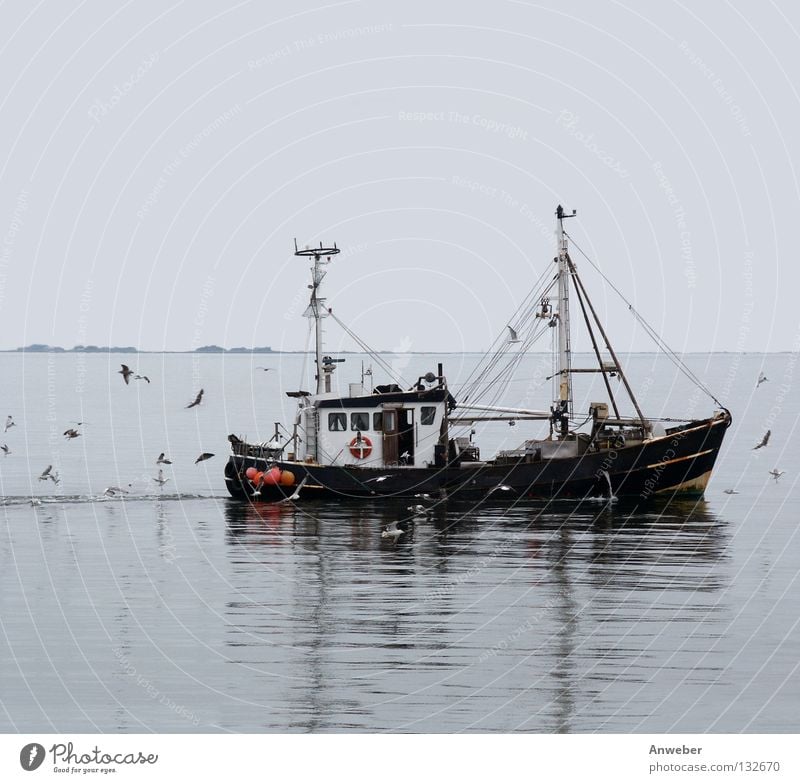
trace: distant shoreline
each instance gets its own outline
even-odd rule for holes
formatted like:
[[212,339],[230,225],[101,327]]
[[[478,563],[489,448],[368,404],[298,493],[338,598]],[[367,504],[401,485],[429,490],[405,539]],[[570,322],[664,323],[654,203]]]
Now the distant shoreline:
[[[35,344],[30,346],[4,349],[0,349],[0,353],[11,354],[145,354],[194,354],[225,355],[313,355],[315,351],[295,350],[274,350],[270,347],[258,347],[252,348],[238,347],[227,349],[220,346],[205,346],[190,350],[146,350],[130,347],[77,346],[67,349],[57,346]],[[773,351],[715,351],[685,351],[681,355],[791,355],[797,352],[789,350]],[[374,353],[381,355],[482,355],[487,352],[481,350],[467,351],[414,351],[400,352],[388,350],[379,350]],[[660,351],[630,351],[621,353],[625,355],[660,355]],[[348,350],[331,352],[339,355],[369,355],[365,352]],[[548,355],[550,351],[530,351],[529,355]],[[592,353],[588,350],[574,353]]]

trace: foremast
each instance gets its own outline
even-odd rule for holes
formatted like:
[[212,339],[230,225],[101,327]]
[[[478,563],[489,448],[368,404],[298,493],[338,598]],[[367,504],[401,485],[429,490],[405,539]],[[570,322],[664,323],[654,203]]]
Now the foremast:
[[308,286],[311,291],[309,305],[303,315],[314,320],[315,338],[316,394],[319,395],[326,391],[330,391],[330,380],[331,364],[327,357],[323,356],[323,319],[329,315],[324,298],[320,296],[320,286],[326,274],[325,266],[330,262],[332,256],[340,252],[335,243],[331,248],[324,248],[321,242],[319,248],[306,248],[299,251],[295,239],[295,256],[302,257],[311,257],[315,260],[311,270],[312,283]]

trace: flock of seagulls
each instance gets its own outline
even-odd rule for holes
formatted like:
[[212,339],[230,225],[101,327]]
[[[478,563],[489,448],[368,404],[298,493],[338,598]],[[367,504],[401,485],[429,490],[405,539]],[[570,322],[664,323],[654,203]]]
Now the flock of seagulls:
[[[122,375],[124,383],[129,386],[131,378],[135,380],[142,380],[149,384],[152,382],[148,376],[138,374],[125,364],[121,364],[121,369],[116,373]],[[51,480],[56,485],[60,484],[60,476],[50,463],[38,477],[39,481]],[[76,428],[89,424],[84,421],[70,422],[76,426],[66,429],[63,433],[64,438],[69,441],[81,437],[81,432]],[[130,490],[115,486],[108,486],[102,494],[108,497],[114,497],[128,494]],[[163,469],[159,468],[157,477],[151,478],[161,489],[170,479],[164,476]],[[8,415],[3,429],[4,434],[17,425],[12,415]],[[201,389],[195,398],[186,408],[192,408],[201,404],[205,390]],[[156,461],[156,465],[171,465],[173,461],[166,457],[165,452],[161,452]],[[194,465],[210,459],[216,454],[208,452],[203,452],[196,459]],[[0,449],[5,457],[9,456],[12,452],[7,444],[1,444]],[[34,497],[31,501],[32,505],[40,505],[41,501]]]
[[[771,429],[768,429],[765,433],[762,438],[752,449],[754,451],[768,446],[771,435]],[[785,472],[776,468],[768,472],[769,474],[775,481],[777,483],[781,476],[785,474]],[[760,372],[755,389],[758,389],[762,383],[770,381],[764,372]],[[740,494],[736,489],[726,489],[723,493],[730,495]]]
[[[402,537],[413,529],[413,519],[395,521],[385,527],[381,534],[381,538],[396,544]],[[122,375],[125,384],[129,386],[131,377],[135,380],[143,380],[150,385],[150,377],[135,373],[127,364],[121,364],[121,369],[117,373]],[[50,463],[38,477],[39,481],[51,480],[57,486],[60,482],[60,476]],[[89,422],[72,422],[77,426],[66,429],[63,434],[68,441],[82,436],[76,428]],[[109,497],[128,494],[129,490],[114,486],[105,489],[103,494]],[[415,517],[424,514],[430,509],[419,503],[407,508]],[[201,405],[205,390],[201,388],[192,402],[185,406],[187,410]],[[758,450],[768,446],[772,431],[768,429],[759,443],[754,446],[752,450]],[[163,469],[159,468],[157,477],[151,478],[161,489],[170,479],[164,476]],[[4,434],[17,425],[12,415],[7,415],[4,427]],[[365,483],[380,483],[391,478],[395,474],[388,474],[369,479]],[[202,452],[193,463],[198,464],[214,457],[214,453]],[[776,468],[768,472],[776,483],[786,472]],[[511,487],[501,484],[491,489],[487,494],[511,491]],[[171,465],[172,461],[161,452],[156,461],[157,465]],[[518,335],[512,327],[508,325],[509,335],[509,342],[519,342]],[[299,498],[300,491],[305,483],[305,478],[297,488],[294,494],[285,501],[293,501]],[[757,380],[756,389],[769,380],[762,371]],[[0,449],[6,458],[12,453],[7,444],[1,444]],[[432,497],[427,493],[419,493],[414,497],[429,501]],[[727,489],[723,492],[728,495],[740,494],[736,489]],[[255,369],[267,372],[275,369],[270,367],[256,367]]]

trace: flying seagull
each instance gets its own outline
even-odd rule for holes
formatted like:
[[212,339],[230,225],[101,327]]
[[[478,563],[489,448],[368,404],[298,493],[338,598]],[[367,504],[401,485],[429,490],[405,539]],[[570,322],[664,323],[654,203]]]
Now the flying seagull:
[[263,473],[260,477],[258,482],[253,493],[253,497],[261,497],[261,490],[264,486],[264,478]]
[[502,491],[504,492],[511,491],[512,487],[505,485],[499,485],[494,487],[489,491],[488,495],[490,495],[497,491]]
[[47,467],[38,478],[41,481],[52,480],[56,484],[58,484],[60,480],[57,472],[52,472],[52,465],[48,465]]
[[302,489],[305,485],[308,479],[308,475],[306,475],[301,481],[297,487],[295,491],[291,496],[286,499],[289,501],[297,501],[300,497],[300,493]]
[[213,453],[204,452],[196,459],[194,464],[207,460],[215,456]]
[[723,491],[725,492],[723,493],[730,495],[739,494],[738,490],[732,489],[727,489]]
[[417,504],[407,507],[407,510],[411,512],[415,515],[419,515],[423,514],[427,512],[427,507],[421,504]]
[[392,477],[395,474],[390,474],[388,475],[384,475],[366,480],[365,483],[373,482],[378,483],[382,482]]
[[159,468],[158,477],[151,479],[156,482],[161,487],[170,480],[168,478],[164,478],[163,470]]
[[134,375],[134,380],[145,380],[149,385],[150,381],[149,377],[142,375],[137,375]]
[[188,409],[200,405],[204,393],[204,389],[201,388],[194,401],[185,407]]
[[305,485],[308,480],[308,475],[306,475],[297,486],[293,494],[289,496],[278,501],[278,504],[283,504],[299,500],[301,491]]
[[4,456],[8,456],[11,452],[9,448],[6,444],[3,444],[0,448],[4,453]]
[[73,439],[79,437],[81,435],[75,428],[70,428],[63,433],[67,440]]
[[169,465],[173,463],[172,462],[171,460],[165,458],[165,453],[162,452],[158,457],[156,463],[156,464],[160,465],[161,464],[165,464]]
[[16,424],[13,420],[13,416],[9,415],[8,414],[5,424],[4,432],[7,432],[10,428],[11,427],[16,426]]
[[129,383],[130,377],[133,373],[130,369],[126,364],[121,364],[121,370],[116,372],[123,375],[123,378],[126,385],[130,384]]
[[771,430],[767,430],[760,443],[753,447],[753,451],[761,448],[767,446],[769,440],[771,435]]
[[517,331],[515,330],[509,325],[507,328],[509,331],[509,336],[508,343],[516,343],[520,342]]
[[272,370],[275,368],[267,367],[262,367],[258,366],[260,367],[255,367],[256,370],[261,370],[267,372]]
[[776,482],[777,484],[777,482],[782,475],[784,475],[785,471],[783,471],[776,469],[774,469],[769,472]]
[[766,375],[762,372],[759,376],[757,383],[757,388],[764,382],[768,382],[769,380]]
[[407,532],[409,527],[407,523],[403,523],[398,521],[394,521],[387,525],[381,533],[381,539],[391,540],[395,545],[401,537]]

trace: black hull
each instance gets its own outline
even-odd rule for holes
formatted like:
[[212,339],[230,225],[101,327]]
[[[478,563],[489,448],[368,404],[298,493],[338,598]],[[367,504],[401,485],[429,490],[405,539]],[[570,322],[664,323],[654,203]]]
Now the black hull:
[[[256,490],[243,474],[249,466],[262,470],[274,465],[294,473],[297,483],[304,481],[301,499],[336,498],[412,497],[419,494],[476,501],[490,498],[494,501],[573,499],[610,495],[642,501],[675,496],[702,496],[732,418],[725,412],[710,419],[696,421],[668,430],[667,435],[641,444],[567,458],[507,463],[466,463],[438,468],[327,466],[295,462],[275,461],[247,456],[231,455],[225,469],[226,483],[231,496],[243,499],[253,498]],[[291,495],[297,487],[263,487],[256,499],[279,500]]]

